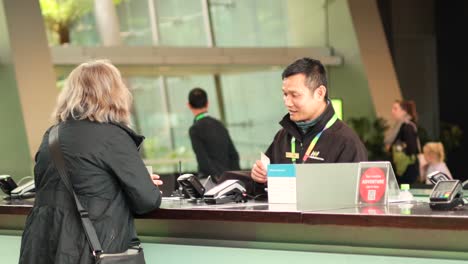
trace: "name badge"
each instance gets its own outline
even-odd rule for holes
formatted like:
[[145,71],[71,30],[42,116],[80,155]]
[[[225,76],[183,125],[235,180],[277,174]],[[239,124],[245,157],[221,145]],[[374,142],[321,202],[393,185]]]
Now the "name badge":
[[286,158],[295,159],[299,159],[299,153],[291,152],[286,152]]

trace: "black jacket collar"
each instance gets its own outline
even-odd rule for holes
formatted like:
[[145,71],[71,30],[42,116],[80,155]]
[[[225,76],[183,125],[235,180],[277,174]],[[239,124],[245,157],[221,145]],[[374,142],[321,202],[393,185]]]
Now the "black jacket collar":
[[303,135],[298,127],[295,122],[290,119],[289,113],[285,115],[279,123],[286,131],[297,139],[300,139],[301,143],[303,140],[303,138],[315,135],[316,134],[323,130],[327,123],[333,116],[335,112],[331,103],[328,104],[320,119],[314,126],[307,131],[305,135]]
[[110,123],[117,126],[124,130],[132,139],[135,143],[138,148],[140,148],[141,145],[145,138],[143,135],[140,135],[127,126],[119,123]]
[[[145,138],[144,136],[138,134],[130,128],[124,124],[113,122],[108,123],[117,126],[125,131],[132,139],[138,148],[139,149],[141,145]],[[94,122],[87,119],[83,120],[78,120],[74,119],[71,117],[70,117],[65,121],[68,122],[80,122],[78,121]]]

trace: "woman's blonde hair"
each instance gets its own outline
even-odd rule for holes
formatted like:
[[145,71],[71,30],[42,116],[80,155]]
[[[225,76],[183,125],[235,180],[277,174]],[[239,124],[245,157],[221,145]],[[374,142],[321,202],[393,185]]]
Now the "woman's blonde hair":
[[58,97],[56,108],[53,113],[53,117],[56,123],[72,118],[76,120],[82,120],[86,119],[102,123],[105,122],[114,122],[126,125],[130,125],[130,111],[132,96],[122,79],[121,75],[118,69],[107,60],[95,60],[81,64],[72,71],[67,78],[63,89]]
[[438,162],[441,162],[445,160],[445,153],[443,144],[440,142],[429,142],[425,144],[423,148],[423,152],[426,154],[435,154]]

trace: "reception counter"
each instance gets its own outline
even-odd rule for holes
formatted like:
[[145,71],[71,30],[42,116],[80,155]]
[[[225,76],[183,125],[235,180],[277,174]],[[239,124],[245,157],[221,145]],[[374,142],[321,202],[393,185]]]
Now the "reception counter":
[[[251,201],[247,203],[216,205],[207,205],[203,203],[190,203],[185,200],[169,199],[163,201],[161,208],[148,214],[137,217],[137,227],[139,236],[145,244],[145,253],[147,257],[161,260],[163,254],[173,250],[179,254],[166,259],[165,263],[183,261],[185,256],[180,250],[201,258],[190,258],[191,263],[205,263],[204,254],[218,254],[223,255],[242,254],[249,257],[248,263],[278,263],[283,259],[294,261],[317,259],[324,263],[375,263],[374,258],[384,258],[401,263],[448,263],[461,263],[461,260],[468,260],[468,246],[465,242],[468,238],[468,208],[454,211],[432,211],[426,202],[419,202],[391,204],[387,206],[357,206],[316,210],[312,208],[298,210],[294,204],[271,204]],[[20,236],[26,216],[30,211],[33,201],[4,201],[0,206],[0,235]],[[150,252],[153,245],[158,247],[158,253]],[[244,257],[239,256],[241,261],[246,263]]]

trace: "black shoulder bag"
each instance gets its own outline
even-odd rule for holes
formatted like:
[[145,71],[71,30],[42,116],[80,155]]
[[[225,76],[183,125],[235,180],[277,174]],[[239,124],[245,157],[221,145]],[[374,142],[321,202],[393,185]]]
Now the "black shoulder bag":
[[112,264],[110,263],[119,264],[145,264],[143,250],[140,246],[140,240],[135,241],[137,246],[130,246],[125,252],[119,253],[111,253],[111,254],[103,252],[102,248],[97,236],[95,228],[89,218],[88,211],[84,209],[74,191],[67,172],[65,168],[65,161],[59,143],[59,125],[55,125],[51,130],[49,136],[49,149],[54,163],[64,184],[74,198],[78,212],[79,212],[86,237],[96,261],[95,264]]

